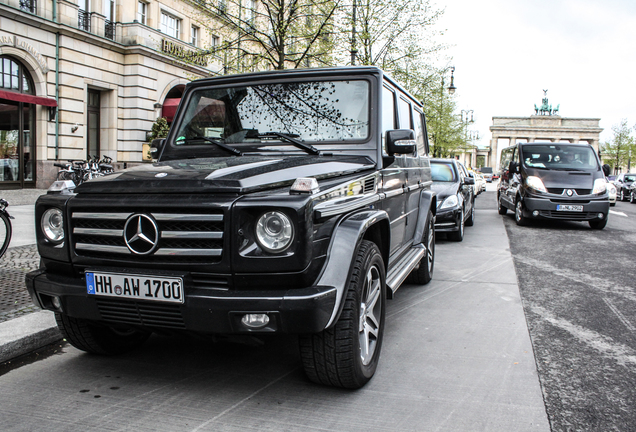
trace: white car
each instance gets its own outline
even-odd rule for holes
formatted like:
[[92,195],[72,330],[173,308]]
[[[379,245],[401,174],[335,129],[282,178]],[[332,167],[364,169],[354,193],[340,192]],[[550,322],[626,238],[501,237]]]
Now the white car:
[[475,190],[475,194],[477,195],[484,191],[486,191],[486,181],[483,176],[479,173],[475,172],[470,172],[472,173],[475,180],[475,184],[474,186]]
[[617,195],[617,190],[614,184],[608,181],[607,186],[609,197],[610,206],[614,206],[616,205]]

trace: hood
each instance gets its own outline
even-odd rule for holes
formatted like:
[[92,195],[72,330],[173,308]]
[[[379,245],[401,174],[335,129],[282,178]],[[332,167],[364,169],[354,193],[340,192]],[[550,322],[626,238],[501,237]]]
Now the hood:
[[593,189],[594,180],[603,176],[602,172],[595,170],[570,171],[558,170],[550,170],[531,168],[526,168],[527,175],[535,176],[540,178],[546,188],[561,188],[565,189],[569,188],[574,189]]
[[447,197],[451,195],[457,194],[458,190],[459,182],[434,182],[432,186],[432,190],[436,192],[438,199],[440,202]]
[[239,157],[205,158],[178,160],[142,165],[85,182],[76,188],[76,193],[185,193],[218,192],[241,194],[291,185],[298,177],[313,177],[319,180],[350,174],[375,167],[374,162],[365,156],[289,156],[282,157],[264,156],[245,156]]

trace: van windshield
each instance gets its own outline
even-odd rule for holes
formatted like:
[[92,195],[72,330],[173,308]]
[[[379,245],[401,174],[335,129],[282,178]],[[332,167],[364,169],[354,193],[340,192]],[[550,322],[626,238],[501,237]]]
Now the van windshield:
[[528,167],[535,168],[569,170],[582,170],[599,169],[598,161],[593,149],[588,146],[560,144],[544,144],[540,145],[523,145],[521,149],[521,159],[524,165]]

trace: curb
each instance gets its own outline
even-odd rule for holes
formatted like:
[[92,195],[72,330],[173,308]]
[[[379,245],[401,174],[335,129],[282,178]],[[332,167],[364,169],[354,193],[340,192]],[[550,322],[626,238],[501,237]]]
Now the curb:
[[38,311],[4,322],[0,323],[0,364],[23,355],[30,353],[47,345],[57,342],[63,338],[56,324],[54,313],[50,311]]

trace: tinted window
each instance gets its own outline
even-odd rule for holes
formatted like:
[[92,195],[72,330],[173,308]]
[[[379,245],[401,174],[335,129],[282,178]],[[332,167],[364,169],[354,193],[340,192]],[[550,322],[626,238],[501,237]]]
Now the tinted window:
[[393,91],[386,87],[383,87],[382,100],[382,139],[384,152],[387,153],[385,147],[385,133],[386,131],[395,129],[395,104],[394,95]]
[[427,153],[425,141],[424,124],[424,119],[423,114],[415,110],[414,115],[413,122],[417,145],[417,151],[420,156],[426,155]]
[[411,115],[411,111],[410,104],[400,97],[398,102],[399,116],[399,129],[411,129],[411,121],[410,119]]
[[555,144],[553,145],[545,144],[524,145],[521,150],[521,160],[525,166],[534,168],[547,169],[577,170],[584,169],[600,169],[596,157],[594,150],[590,147],[581,145]]

